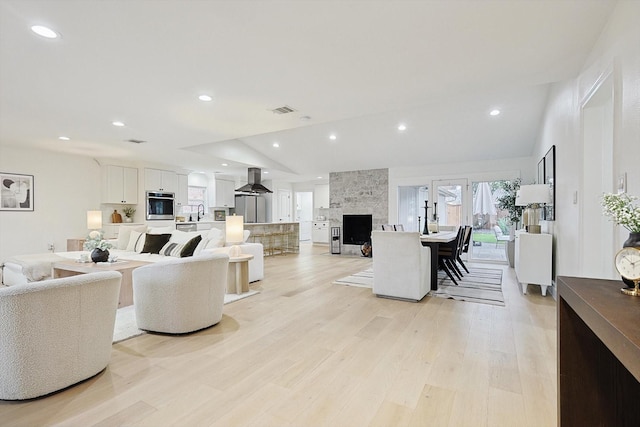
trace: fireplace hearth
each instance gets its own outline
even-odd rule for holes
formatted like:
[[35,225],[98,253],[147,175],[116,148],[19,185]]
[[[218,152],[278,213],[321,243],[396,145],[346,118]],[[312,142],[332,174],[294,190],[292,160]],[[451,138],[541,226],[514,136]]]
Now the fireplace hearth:
[[348,245],[361,245],[371,242],[372,222],[372,215],[368,214],[357,214],[355,215],[343,215],[343,244]]

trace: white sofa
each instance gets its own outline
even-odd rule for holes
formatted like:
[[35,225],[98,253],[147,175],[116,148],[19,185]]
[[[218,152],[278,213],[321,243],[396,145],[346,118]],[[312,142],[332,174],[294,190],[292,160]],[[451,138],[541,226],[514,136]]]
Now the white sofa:
[[373,293],[379,296],[419,301],[429,292],[431,286],[430,279],[431,266],[430,255],[430,248],[422,246],[418,232],[398,232],[372,231],[372,237],[374,278],[373,283]]
[[42,281],[35,283],[0,288],[0,371],[0,400],[23,400],[45,395],[64,388],[96,375],[106,367],[111,357],[114,326],[121,280],[121,273],[110,271]]
[[[155,262],[167,260],[173,258],[157,254],[141,253],[144,241],[138,241],[138,245],[131,245],[132,236],[137,237],[134,233],[171,234],[171,239],[176,242],[184,243],[199,234],[202,239],[195,252],[196,255],[202,252],[223,253],[228,255],[232,245],[225,244],[223,231],[215,229],[193,232],[185,232],[167,227],[156,228],[121,226],[118,238],[110,242],[116,247],[109,250],[110,254],[124,260],[135,260],[149,262]],[[73,252],[58,252],[54,254],[42,254],[19,256],[8,259],[4,263],[2,274],[2,283],[7,286],[17,285],[46,279],[50,277],[50,265],[57,260],[68,259],[79,259],[81,255],[88,252],[75,251]],[[255,257],[248,262],[249,271],[249,281],[253,282],[264,279],[264,252],[262,244],[246,242],[250,232],[245,231],[245,241],[239,245],[242,253],[253,255]]]
[[133,270],[133,290],[136,319],[138,327],[143,330],[175,334],[188,333],[209,327],[221,321],[227,280],[229,257],[224,254],[207,253],[144,266]]

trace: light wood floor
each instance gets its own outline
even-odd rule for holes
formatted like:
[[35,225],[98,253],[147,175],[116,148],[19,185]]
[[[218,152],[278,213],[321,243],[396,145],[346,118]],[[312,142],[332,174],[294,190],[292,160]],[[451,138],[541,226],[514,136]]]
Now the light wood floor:
[[0,402],[0,426],[34,426],[53,425],[76,426],[205,426],[209,425],[232,426],[556,426],[556,304],[550,296],[542,297],[538,286],[529,286],[529,295],[522,295],[515,282],[513,269],[504,267],[503,287],[507,307],[500,307],[427,297],[418,304],[373,297],[369,289],[332,285],[333,280],[368,268],[371,259],[330,255],[327,247],[302,245],[300,254],[265,258],[265,279],[251,286],[262,293],[225,306],[223,321],[213,328],[186,336],[143,335],[114,345],[110,365],[103,373],[79,385],[42,399],[22,403]]

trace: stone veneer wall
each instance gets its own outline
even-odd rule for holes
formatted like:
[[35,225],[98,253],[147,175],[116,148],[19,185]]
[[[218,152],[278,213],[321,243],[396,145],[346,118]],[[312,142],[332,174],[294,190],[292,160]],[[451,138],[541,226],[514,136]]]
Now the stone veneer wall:
[[330,173],[329,183],[330,201],[329,219],[331,227],[341,227],[341,253],[348,255],[361,255],[360,247],[356,245],[342,245],[343,214],[372,214],[372,230],[381,229],[381,225],[388,223],[388,198],[389,176],[388,169],[366,170]]

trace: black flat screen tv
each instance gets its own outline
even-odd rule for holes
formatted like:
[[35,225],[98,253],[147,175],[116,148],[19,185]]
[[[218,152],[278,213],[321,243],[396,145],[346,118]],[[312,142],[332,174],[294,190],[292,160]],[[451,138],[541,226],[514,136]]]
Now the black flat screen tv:
[[371,243],[372,221],[372,215],[343,215],[343,244],[361,245],[367,242]]

